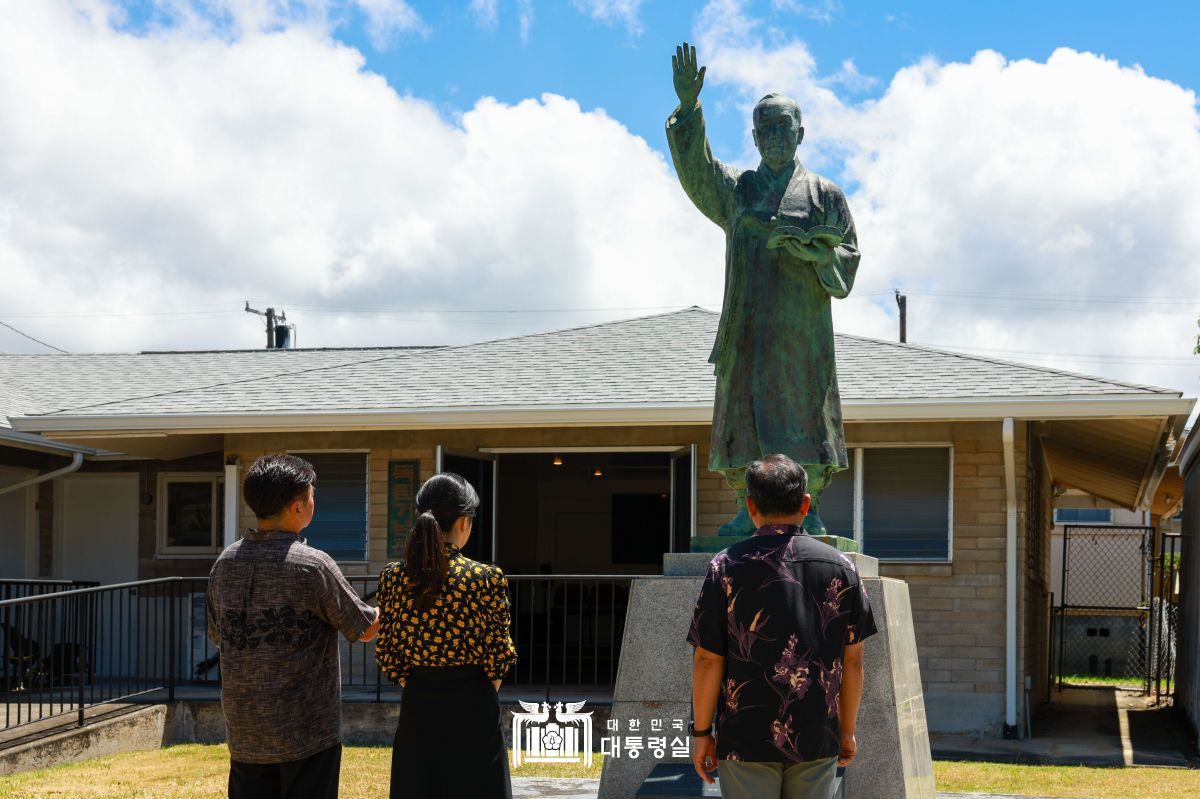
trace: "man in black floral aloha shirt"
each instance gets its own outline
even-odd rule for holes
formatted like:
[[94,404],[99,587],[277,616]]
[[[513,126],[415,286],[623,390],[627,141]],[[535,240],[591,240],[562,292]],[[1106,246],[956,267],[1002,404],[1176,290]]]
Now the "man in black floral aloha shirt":
[[[747,509],[757,528],[754,536],[715,555],[698,598],[687,640],[695,647],[693,666],[693,761],[699,775],[710,784],[718,763],[722,799],[830,797],[837,765],[847,765],[856,755],[855,723],[863,685],[862,640],[876,631],[867,593],[850,558],[803,533],[800,526],[810,506],[805,470],[784,455],[770,455],[747,467]],[[715,742],[710,723],[716,711]]]

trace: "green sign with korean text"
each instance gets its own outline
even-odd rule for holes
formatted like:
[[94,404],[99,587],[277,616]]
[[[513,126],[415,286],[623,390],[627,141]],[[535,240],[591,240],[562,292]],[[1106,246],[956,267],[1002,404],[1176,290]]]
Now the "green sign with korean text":
[[399,558],[403,556],[408,536],[412,529],[414,517],[415,499],[419,478],[419,460],[394,460],[388,462],[388,537],[387,554],[390,559]]

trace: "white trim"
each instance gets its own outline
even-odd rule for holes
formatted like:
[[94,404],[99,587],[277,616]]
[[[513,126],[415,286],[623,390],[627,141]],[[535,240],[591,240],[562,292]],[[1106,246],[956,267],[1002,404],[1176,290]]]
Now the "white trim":
[[287,449],[284,453],[299,455],[304,453],[339,454],[371,454],[372,450],[369,448],[308,448]]
[[948,512],[947,527],[947,555],[946,562],[952,563],[954,558],[954,502],[955,468],[955,447],[951,445],[948,452],[949,464]]
[[878,442],[868,441],[852,443],[847,441],[847,448],[859,449],[866,448],[878,449],[897,448],[952,448],[955,443],[951,440],[945,441],[892,442]]
[[862,447],[854,447],[854,491],[852,503],[853,507],[853,535],[859,551],[862,552],[864,523],[863,522],[863,506],[862,499],[864,488],[864,459]]
[[[226,482],[225,472],[209,472],[192,471],[188,472],[159,472],[157,479],[156,541],[155,558],[170,558],[176,556],[202,556],[213,557],[221,551],[224,539],[228,534],[227,529],[222,540],[218,540],[218,520],[224,521],[225,507],[219,506],[218,499],[218,486]],[[189,483],[210,483],[210,495],[212,506],[210,526],[210,546],[204,547],[180,546],[170,547],[167,540],[167,526],[169,486],[173,483]]]
[[492,457],[492,464],[493,481],[492,492],[491,523],[492,547],[492,563],[499,563],[498,518],[499,492],[499,461],[498,457]]
[[[425,429],[465,429],[486,427],[632,426],[709,424],[714,410],[711,402],[682,403],[636,404],[623,403],[517,406],[508,407],[480,406],[373,410],[357,409],[317,412],[246,412],[223,414],[168,414],[11,417],[11,424],[20,432],[75,432],[67,438],[82,438],[95,431],[247,432],[320,430]],[[1129,395],[1058,396],[1023,398],[980,398],[892,400],[847,400],[843,402],[843,421],[999,420],[1007,417],[1049,419],[1156,417],[1191,414],[1196,399],[1157,395],[1133,394]]]
[[617,446],[587,446],[553,447],[542,446],[532,447],[480,447],[477,452],[495,454],[547,454],[570,453],[641,453],[646,452],[677,453],[682,449],[679,444],[672,445],[639,445]]
[[668,546],[668,553],[675,553],[676,509],[676,494],[677,490],[676,469],[677,460],[680,456],[677,450],[676,454],[671,455],[669,471],[669,495],[670,499],[669,516],[669,528],[670,532]]
[[690,537],[698,536],[698,445],[694,442],[690,444],[692,470],[690,484],[691,482],[691,500],[690,504],[691,520],[691,524]]
[[224,525],[222,547],[229,547],[238,540],[240,531],[241,488],[240,469],[240,463],[236,462],[231,464],[226,464],[224,471],[225,491],[223,512],[224,520]]

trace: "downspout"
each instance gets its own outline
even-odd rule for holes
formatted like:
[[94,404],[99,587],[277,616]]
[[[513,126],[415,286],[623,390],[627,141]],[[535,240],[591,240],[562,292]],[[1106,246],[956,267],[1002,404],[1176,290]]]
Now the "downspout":
[[1006,487],[1006,587],[1005,718],[1003,733],[1005,739],[1018,737],[1017,718],[1017,508],[1014,442],[1014,421],[1011,416],[1003,419],[1002,434]]
[[55,479],[61,476],[75,472],[81,468],[84,458],[83,453],[76,452],[72,453],[72,464],[57,470],[36,476],[14,484],[0,487],[0,495],[12,492]]

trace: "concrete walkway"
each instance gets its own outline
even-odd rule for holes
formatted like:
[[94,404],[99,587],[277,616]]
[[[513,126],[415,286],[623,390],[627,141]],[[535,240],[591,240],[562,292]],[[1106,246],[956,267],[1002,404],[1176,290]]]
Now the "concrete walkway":
[[1190,751],[1186,730],[1180,726],[1175,710],[1165,706],[1155,707],[1138,692],[1099,688],[1069,688],[1052,694],[1052,704],[1035,720],[1032,739],[1008,740],[993,736],[931,734],[931,745],[935,759],[1008,762],[1052,765],[1196,767],[1200,763]]

